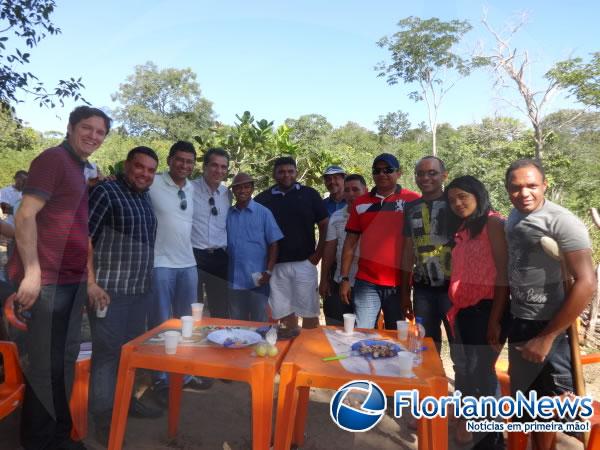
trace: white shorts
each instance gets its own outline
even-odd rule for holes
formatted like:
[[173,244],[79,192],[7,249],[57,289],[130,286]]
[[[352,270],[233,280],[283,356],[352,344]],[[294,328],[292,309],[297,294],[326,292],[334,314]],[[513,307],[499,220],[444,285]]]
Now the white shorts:
[[278,263],[274,267],[270,282],[270,289],[269,304],[272,311],[272,318],[279,319],[294,314],[300,317],[312,318],[320,316],[320,308],[318,290],[318,277],[317,268],[308,260],[294,262]]

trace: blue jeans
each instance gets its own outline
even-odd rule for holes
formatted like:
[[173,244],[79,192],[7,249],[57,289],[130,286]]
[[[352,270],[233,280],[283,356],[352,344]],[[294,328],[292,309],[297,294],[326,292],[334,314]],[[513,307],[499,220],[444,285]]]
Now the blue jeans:
[[397,320],[401,320],[403,316],[400,305],[400,297],[398,289],[395,287],[380,286],[363,280],[356,279],[354,289],[354,305],[358,328],[375,328],[377,320],[380,310],[383,310],[386,329],[397,329]]
[[413,296],[414,312],[415,316],[423,318],[423,323],[427,337],[431,337],[435,342],[438,353],[440,353],[441,347],[441,326],[444,326],[448,340],[450,354],[453,364],[455,375],[455,388],[462,391],[466,378],[466,369],[467,363],[464,349],[461,342],[460,335],[456,330],[453,334],[447,317],[447,313],[451,306],[451,302],[448,296],[448,289],[446,286],[438,287],[432,287],[419,285],[415,285],[413,291]]
[[91,328],[92,344],[91,374],[89,400],[90,411],[97,422],[110,420],[112,412],[121,348],[124,344],[137,337],[145,332],[145,321],[148,309],[150,293],[139,295],[120,295],[108,292],[111,299],[105,318],[96,318],[96,311],[88,308],[88,315]]
[[170,318],[174,317],[178,318],[184,315],[191,315],[191,303],[197,302],[198,274],[196,266],[185,268],[166,268],[162,267],[154,268],[152,274],[152,294],[153,300],[148,319],[148,328],[154,328]]
[[229,292],[229,306],[231,318],[237,320],[245,320],[262,322],[266,322],[268,319],[266,308],[268,301],[268,286],[262,286],[252,289],[231,289]]

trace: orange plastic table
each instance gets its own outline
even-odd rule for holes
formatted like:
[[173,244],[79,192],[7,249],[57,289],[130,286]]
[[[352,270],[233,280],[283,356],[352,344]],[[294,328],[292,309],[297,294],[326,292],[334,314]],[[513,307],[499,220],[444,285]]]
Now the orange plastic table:
[[[325,362],[321,359],[335,354],[322,328],[303,330],[294,341],[281,366],[275,433],[275,450],[287,450],[294,444],[302,447],[307,413],[309,392],[310,387],[336,390],[349,381],[367,378],[375,382],[391,397],[397,389],[419,389],[421,398],[427,395],[440,397],[448,394],[447,382],[443,366],[434,344],[430,338],[426,338],[424,342],[427,349],[423,353],[423,364],[414,369],[415,378],[405,378],[358,374],[346,371],[339,361]],[[447,420],[442,418],[418,420],[418,449],[448,450],[448,435]],[[387,338],[396,339],[396,331],[377,330],[378,333]]]
[[[164,345],[143,343],[162,329],[181,328],[181,321],[173,318],[123,346],[120,361],[108,449],[112,450],[121,449],[123,441],[136,369],[145,369],[170,372],[168,432],[170,438],[177,434],[183,380],[184,374],[211,377],[250,383],[252,400],[252,416],[253,450],[266,450],[270,447],[274,393],[274,378],[290,345],[290,341],[277,341],[279,352],[276,357],[258,357],[252,354],[254,348],[229,349],[216,346],[178,346],[176,355],[165,354]],[[252,322],[205,318],[201,321],[200,326],[212,325],[219,326],[260,326],[269,324]]]

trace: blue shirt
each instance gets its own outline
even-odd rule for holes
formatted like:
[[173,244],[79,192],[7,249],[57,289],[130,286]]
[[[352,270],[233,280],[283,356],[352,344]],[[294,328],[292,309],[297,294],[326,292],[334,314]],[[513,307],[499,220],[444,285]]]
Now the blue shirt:
[[252,273],[265,271],[267,267],[268,246],[273,243],[283,238],[283,234],[276,222],[273,215],[269,209],[251,199],[248,206],[242,209],[233,206],[229,209],[226,222],[227,230],[227,250],[229,258],[229,280],[233,289],[251,289],[256,287],[252,279]]
[[330,216],[335,212],[339,210],[340,210],[346,206],[346,202],[343,198],[339,203],[334,200],[329,196],[322,201],[327,209],[329,217]]

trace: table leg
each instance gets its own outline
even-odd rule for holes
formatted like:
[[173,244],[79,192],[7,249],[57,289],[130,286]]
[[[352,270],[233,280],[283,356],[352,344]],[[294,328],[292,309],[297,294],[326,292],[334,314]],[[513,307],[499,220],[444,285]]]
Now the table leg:
[[261,363],[252,365],[251,370],[250,384],[252,396],[252,434],[253,450],[267,450],[270,448],[272,427],[272,419],[274,395],[273,395],[275,371],[275,366],[271,364],[265,364]]
[[307,416],[310,390],[310,388],[306,386],[302,386],[297,388],[298,394],[297,399],[298,397],[296,412],[296,416],[294,426],[294,430],[293,443],[299,446],[303,446],[304,442],[304,435]]
[[181,407],[181,400],[184,374],[170,373],[169,376],[169,400],[168,423],[168,438],[175,438],[177,434]]
[[275,426],[274,450],[289,450],[291,446],[292,436],[298,396],[295,387],[296,376],[298,369],[295,364],[285,363],[281,366]]
[[135,376],[135,367],[130,367],[130,358],[132,350],[126,347],[122,350],[118,372],[113,411],[111,424],[108,450],[121,450],[127,423],[128,414]]

